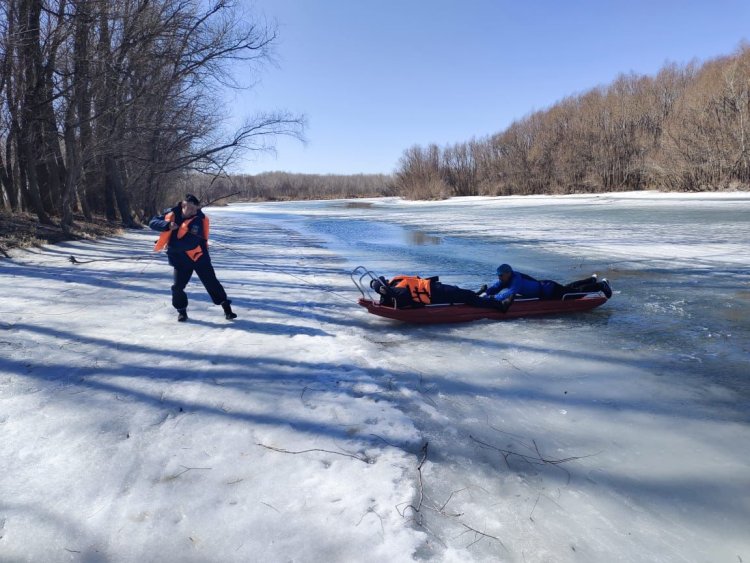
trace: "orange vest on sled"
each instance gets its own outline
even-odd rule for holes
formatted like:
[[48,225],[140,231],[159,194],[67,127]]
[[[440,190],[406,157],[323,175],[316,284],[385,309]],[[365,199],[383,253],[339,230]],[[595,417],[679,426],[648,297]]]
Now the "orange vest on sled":
[[[168,245],[172,232],[169,230],[161,233],[155,245],[154,250],[156,252],[160,251]],[[177,238],[182,239],[188,232],[189,226],[196,217],[195,216],[187,220],[182,222],[177,231]],[[186,253],[193,261],[197,261],[203,254],[203,250],[200,244]],[[208,218],[204,216],[203,223],[203,228],[206,242],[208,241],[209,231],[209,222]],[[165,215],[164,219],[169,222],[174,221],[174,212],[170,212]]]
[[392,278],[391,282],[391,286],[397,288],[408,288],[410,292],[413,301],[424,304],[431,304],[431,280],[427,279],[423,279],[417,276],[408,276],[400,275]]

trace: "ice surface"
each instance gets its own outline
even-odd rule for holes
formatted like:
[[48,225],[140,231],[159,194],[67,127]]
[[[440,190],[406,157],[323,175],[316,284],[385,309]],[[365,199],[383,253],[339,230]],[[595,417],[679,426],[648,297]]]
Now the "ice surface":
[[[227,323],[196,281],[189,286],[191,322],[178,326],[169,303],[170,272],[163,258],[148,255],[154,234],[134,233],[97,243],[79,242],[16,253],[0,264],[0,555],[0,561],[409,561],[412,557],[445,561],[750,561],[750,361],[750,193],[666,196],[648,193],[558,198],[465,198],[429,204],[375,199],[370,207],[353,207],[341,201],[244,205],[212,210],[213,260],[241,318]],[[372,317],[359,307],[346,271],[363,262],[383,273],[439,274],[444,281],[474,287],[488,280],[501,260],[540,277],[570,280],[596,272],[612,279],[616,297],[597,311],[569,317],[434,327],[409,327]],[[144,259],[72,265],[66,261],[139,255]],[[417,467],[423,456],[421,490]]]

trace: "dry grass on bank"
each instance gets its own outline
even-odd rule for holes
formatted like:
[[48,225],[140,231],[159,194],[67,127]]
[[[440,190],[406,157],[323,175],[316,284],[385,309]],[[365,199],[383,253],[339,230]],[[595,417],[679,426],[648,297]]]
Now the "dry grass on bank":
[[56,243],[68,240],[93,239],[115,235],[122,231],[120,225],[111,223],[102,218],[96,217],[90,221],[81,216],[75,216],[73,227],[70,233],[64,233],[57,220],[53,225],[41,225],[34,214],[18,213],[11,214],[5,211],[0,211],[0,255],[7,257],[9,250],[16,248],[24,248]]

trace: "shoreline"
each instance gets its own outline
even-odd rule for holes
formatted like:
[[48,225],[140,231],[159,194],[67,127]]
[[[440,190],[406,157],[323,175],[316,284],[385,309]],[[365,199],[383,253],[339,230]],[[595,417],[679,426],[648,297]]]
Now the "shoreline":
[[10,258],[9,251],[34,248],[66,242],[81,240],[94,240],[116,235],[122,234],[123,228],[117,223],[112,223],[101,217],[96,217],[91,220],[87,220],[82,216],[75,215],[72,231],[66,234],[59,225],[42,225],[32,213],[12,213],[5,211],[0,211],[0,258]]
[[225,204],[215,207],[224,207],[240,204],[281,204],[288,203],[354,201],[360,202],[374,201],[395,201],[406,204],[417,205],[444,203],[450,202],[455,203],[484,201],[501,202],[505,201],[574,200],[606,199],[611,200],[653,200],[657,199],[672,200],[714,200],[718,201],[737,200],[750,200],[750,191],[719,191],[685,192],[648,190],[642,191],[609,192],[595,193],[509,195],[503,196],[455,196],[443,199],[425,199],[415,200],[404,198],[400,196],[371,196],[344,198],[319,198],[276,200],[261,200],[257,199],[243,200],[232,200]]
[[[259,204],[289,204],[311,202],[329,203],[340,202],[357,202],[361,205],[372,205],[376,203],[396,203],[415,206],[442,204],[473,204],[477,202],[522,204],[534,202],[556,201],[562,203],[575,203],[594,200],[609,201],[630,201],[634,202],[662,200],[666,201],[707,202],[750,201],[750,191],[723,191],[681,192],[649,190],[645,191],[613,192],[577,194],[547,194],[492,196],[458,196],[437,200],[412,200],[396,196],[277,200],[238,200],[210,207],[216,209],[236,205]],[[101,217],[88,220],[76,214],[72,233],[64,233],[60,225],[43,225],[30,213],[13,213],[0,210],[0,258],[9,258],[11,250],[37,248],[47,245],[80,240],[94,240],[122,234],[124,229],[119,222],[111,222]]]

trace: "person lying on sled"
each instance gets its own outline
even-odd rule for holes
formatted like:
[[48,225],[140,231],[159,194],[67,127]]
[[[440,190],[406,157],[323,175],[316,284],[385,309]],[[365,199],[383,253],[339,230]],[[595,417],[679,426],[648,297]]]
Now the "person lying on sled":
[[400,308],[418,307],[426,305],[449,304],[465,304],[480,307],[490,307],[506,312],[512,303],[512,297],[504,300],[499,300],[480,297],[474,291],[442,283],[437,276],[426,278],[415,276],[398,275],[389,280],[383,277],[371,280],[370,287],[380,295],[380,304]]
[[503,264],[497,268],[498,281],[491,286],[484,285],[476,294],[480,295],[486,293],[490,298],[501,301],[513,296],[524,298],[535,298],[549,300],[560,300],[565,294],[574,293],[585,293],[601,291],[608,299],[612,296],[612,291],[608,281],[604,278],[600,283],[594,276],[565,285],[549,280],[537,280],[529,275],[514,271],[510,265]]

